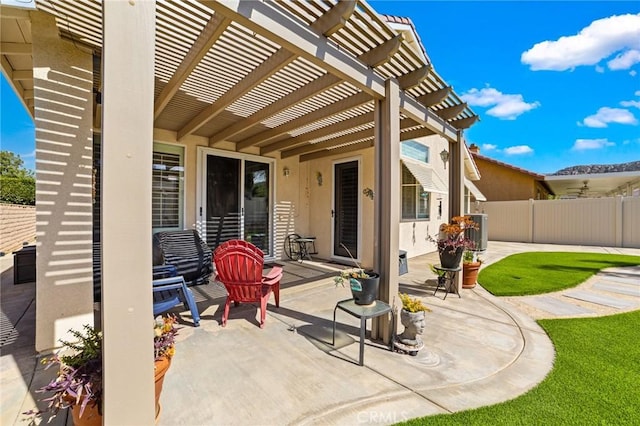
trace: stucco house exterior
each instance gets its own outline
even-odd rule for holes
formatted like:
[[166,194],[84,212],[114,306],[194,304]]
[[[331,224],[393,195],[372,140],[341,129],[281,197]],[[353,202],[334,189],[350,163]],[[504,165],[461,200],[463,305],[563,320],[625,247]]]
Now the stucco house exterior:
[[[478,118],[437,73],[408,20],[380,16],[367,2],[296,2],[214,1],[152,2],[42,0],[25,9],[2,6],[2,70],[35,119],[36,131],[37,303],[36,350],[49,351],[69,330],[94,321],[92,256],[94,242],[99,241],[102,267],[101,325],[104,333],[105,419],[110,424],[153,424],[152,350],[147,341],[152,302],[148,284],[151,280],[151,235],[157,230],[195,228],[212,247],[227,238],[244,238],[259,244],[269,259],[282,258],[283,239],[291,233],[317,236],[318,257],[346,261],[343,243],[363,265],[375,268],[381,275],[380,298],[388,302],[398,293],[398,249],[405,249],[413,256],[433,250],[423,239],[449,217],[468,212],[469,184],[481,175],[465,145],[463,133]],[[391,318],[385,315],[374,322],[373,336],[390,336]],[[140,396],[136,409],[124,410],[131,394]]]
[[478,182],[474,182],[477,187],[485,196],[487,201],[504,201],[538,199],[547,199],[549,195],[553,195],[553,192],[545,181],[545,176],[502,162],[480,154],[480,148],[473,144],[468,147],[472,154],[475,163],[482,177]]

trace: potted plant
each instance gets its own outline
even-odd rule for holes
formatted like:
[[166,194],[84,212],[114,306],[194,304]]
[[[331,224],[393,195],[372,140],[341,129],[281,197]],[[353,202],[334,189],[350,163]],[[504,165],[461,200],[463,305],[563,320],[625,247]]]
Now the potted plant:
[[379,279],[379,274],[372,271],[366,271],[357,263],[348,249],[342,244],[356,267],[348,270],[341,271],[340,275],[334,278],[334,282],[336,286],[340,285],[345,286],[345,281],[348,282],[354,299],[354,302],[359,305],[368,305],[373,303],[378,297]]
[[428,307],[424,305],[420,299],[411,297],[407,294],[400,293],[399,297],[402,303],[400,318],[402,324],[405,328],[402,334],[398,335],[394,342],[395,346],[412,355],[416,355],[419,350],[424,346],[421,336],[425,328],[425,313],[431,311]]
[[455,268],[459,267],[463,251],[472,249],[476,246],[474,241],[465,236],[465,229],[477,229],[478,225],[468,216],[456,216],[452,218],[450,222],[441,224],[439,228],[439,233],[437,237],[427,235],[427,240],[435,243],[437,247],[442,268]]
[[[83,325],[83,331],[69,330],[77,342],[61,341],[64,354],[56,354],[42,360],[46,367],[57,366],[58,372],[57,377],[35,392],[51,394],[44,400],[49,403],[45,411],[30,411],[23,413],[30,416],[38,416],[48,411],[54,416],[62,409],[71,408],[74,425],[102,425],[102,400],[103,396],[102,379],[102,332],[88,325]],[[164,377],[170,365],[171,358],[175,352],[175,337],[178,331],[175,327],[177,320],[175,316],[168,315],[164,317],[158,317],[154,322],[154,337],[156,400],[156,419],[159,414],[160,408],[158,401]]]
[[477,283],[477,277],[482,263],[482,259],[477,255],[477,252],[470,250],[465,250],[463,254],[462,262],[463,272],[463,277],[462,288],[474,288]]

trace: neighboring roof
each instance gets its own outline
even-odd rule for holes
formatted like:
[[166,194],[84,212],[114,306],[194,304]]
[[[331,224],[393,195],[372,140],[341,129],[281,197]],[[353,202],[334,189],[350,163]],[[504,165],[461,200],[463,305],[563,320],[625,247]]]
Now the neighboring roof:
[[477,153],[472,152],[473,157],[495,164],[512,170],[520,173],[528,175],[538,180],[542,181],[545,179],[545,175],[539,174],[508,164]]
[[[222,141],[233,142],[237,151],[258,148],[261,156],[280,150],[282,158],[299,155],[301,161],[368,148],[374,144],[374,100],[385,96],[384,81],[395,78],[400,84],[401,140],[432,134],[443,134],[450,140],[455,138],[458,129],[468,128],[477,118],[434,70],[432,64],[420,54],[365,1],[352,2],[324,1],[302,2],[206,2],[186,0],[179,2],[156,2],[155,118],[154,127],[176,132],[180,141],[190,135],[208,138],[210,147]],[[102,47],[102,5],[100,1],[40,0],[37,4],[38,9],[54,15],[61,36],[100,55]],[[28,15],[18,12],[15,17],[3,12],[2,21],[3,47],[9,28],[30,28]],[[27,55],[31,40],[26,40],[12,47]],[[2,60],[2,69],[6,72],[7,61]]]
[[407,168],[421,185],[425,191],[444,194],[448,194],[448,188],[444,181],[437,173],[437,172],[428,165],[424,163],[410,159],[403,156],[401,160]]
[[463,143],[464,153],[465,175],[467,177],[471,180],[475,181],[481,179],[481,175],[476,163],[471,152],[466,144],[467,143]]
[[464,184],[477,201],[486,201],[487,199],[478,188],[474,185],[472,181],[465,177],[464,180]]
[[594,197],[615,195],[618,193],[626,191],[628,186],[632,189],[640,188],[640,171],[630,171],[626,172],[596,173],[591,174],[569,175],[549,175],[545,176],[545,183],[551,188],[555,195],[564,196]]

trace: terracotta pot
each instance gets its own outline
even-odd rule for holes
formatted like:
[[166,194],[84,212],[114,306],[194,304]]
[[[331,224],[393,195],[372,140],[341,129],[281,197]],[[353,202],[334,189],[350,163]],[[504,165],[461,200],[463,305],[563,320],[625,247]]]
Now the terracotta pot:
[[85,408],[80,418],[80,405],[73,405],[71,409],[73,420],[73,424],[76,426],[102,426],[102,416],[98,410],[98,405],[93,406],[91,401]]
[[158,422],[160,411],[160,407],[159,400],[163,385],[165,375],[169,368],[171,364],[171,358],[166,357],[162,357],[157,361],[155,361],[155,392],[156,414],[156,423]]
[[[99,413],[97,405],[93,406],[89,403],[80,417],[80,405],[73,405],[71,408],[74,426],[102,426],[102,415]],[[156,361],[155,362],[155,388],[156,424],[158,421],[161,408],[160,407],[159,400],[163,385],[165,375],[167,372],[171,364],[171,358],[163,357]]]
[[463,269],[462,288],[474,288],[477,283],[477,278],[481,264],[481,262],[470,262],[468,263],[463,263]]

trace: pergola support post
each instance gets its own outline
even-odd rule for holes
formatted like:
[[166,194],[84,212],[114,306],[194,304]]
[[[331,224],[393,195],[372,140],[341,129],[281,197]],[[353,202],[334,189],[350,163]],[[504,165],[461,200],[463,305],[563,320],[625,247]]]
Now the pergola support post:
[[155,417],[152,294],[151,290],[152,264],[151,184],[154,98],[155,1],[126,2],[115,0],[103,1],[103,33],[102,70],[103,82],[101,223],[103,364],[103,423],[113,425],[153,425]]
[[[398,288],[399,231],[400,181],[400,115],[399,86],[396,80],[391,79],[385,82],[385,98],[376,102],[375,149],[376,203],[375,217],[374,262],[376,270],[380,275],[379,299],[392,305],[397,300]],[[385,343],[390,343],[390,339],[397,333],[397,322],[393,323],[388,315],[372,319],[372,338],[382,338]]]
[[[462,130],[457,130],[457,134],[456,141],[449,141],[449,148],[450,153],[449,160],[449,217],[447,221],[452,217],[464,215],[464,140],[462,136]],[[461,272],[456,275],[456,284],[459,293],[462,287],[462,274]]]

